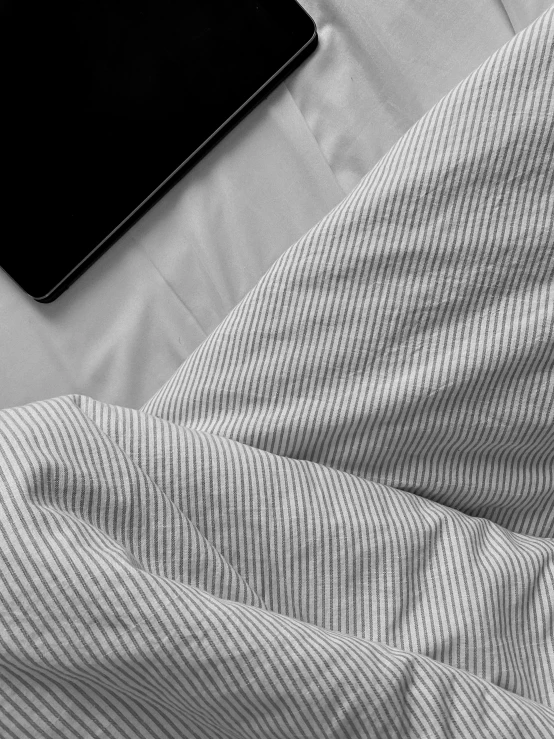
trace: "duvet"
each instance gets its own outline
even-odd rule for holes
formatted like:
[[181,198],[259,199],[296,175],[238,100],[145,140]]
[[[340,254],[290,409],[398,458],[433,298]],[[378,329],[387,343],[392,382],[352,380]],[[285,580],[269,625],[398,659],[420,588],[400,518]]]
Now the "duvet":
[[421,119],[335,209],[289,250],[147,404],[138,410],[106,404],[80,394],[59,397],[0,411],[0,732],[2,737],[70,737],[230,739],[413,739],[552,738],[554,729],[554,9],[517,35]]

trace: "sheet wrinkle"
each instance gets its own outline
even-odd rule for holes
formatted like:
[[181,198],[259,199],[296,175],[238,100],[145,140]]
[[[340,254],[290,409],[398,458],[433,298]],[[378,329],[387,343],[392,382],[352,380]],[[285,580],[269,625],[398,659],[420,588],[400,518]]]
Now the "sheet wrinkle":
[[[141,250],[144,255],[170,290],[174,296],[181,304],[196,325],[204,335],[206,337],[211,333],[200,324],[196,316],[187,305],[184,299],[176,290],[150,256],[147,250],[141,242],[141,241],[131,236],[130,237],[133,241]],[[217,292],[217,286],[214,286]]]
[[336,174],[330,164],[324,153],[322,148],[315,134],[309,125],[302,110],[301,109],[289,87],[288,83],[285,81],[282,83],[295,106],[303,121],[306,129],[317,146],[322,159],[332,175],[335,182],[343,194],[346,195],[347,193],[339,181]]
[[515,36],[517,32],[510,15],[507,9],[503,0],[495,0],[495,4],[501,9]]

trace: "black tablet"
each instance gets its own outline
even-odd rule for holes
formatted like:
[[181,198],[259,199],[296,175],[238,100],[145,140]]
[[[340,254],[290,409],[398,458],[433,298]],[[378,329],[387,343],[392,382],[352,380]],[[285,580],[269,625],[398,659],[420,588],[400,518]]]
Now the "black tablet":
[[239,120],[314,49],[318,41],[313,20],[295,0],[84,0],[44,2],[0,0],[0,59],[3,120],[0,173],[1,240],[0,265],[33,299],[48,303],[60,295],[105,249]]

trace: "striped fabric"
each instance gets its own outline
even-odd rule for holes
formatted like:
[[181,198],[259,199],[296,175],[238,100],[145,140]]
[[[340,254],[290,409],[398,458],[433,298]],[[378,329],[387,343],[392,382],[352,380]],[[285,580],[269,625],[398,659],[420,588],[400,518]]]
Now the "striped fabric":
[[348,197],[279,259],[258,285],[141,410],[111,406],[81,395],[64,396],[0,412],[0,677],[2,738],[70,737],[235,739],[284,738],[423,739],[554,738],[554,164],[554,8],[504,46],[415,125]]

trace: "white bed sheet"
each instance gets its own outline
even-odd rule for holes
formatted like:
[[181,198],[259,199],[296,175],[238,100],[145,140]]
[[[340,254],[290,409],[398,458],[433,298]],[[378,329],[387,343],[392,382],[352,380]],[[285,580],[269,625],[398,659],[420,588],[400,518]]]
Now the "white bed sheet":
[[314,55],[247,118],[56,302],[42,306],[26,296],[4,273],[0,273],[0,409],[68,393],[81,393],[109,403],[138,408],[148,399],[253,286],[274,260],[342,199],[398,138],[451,88],[551,3],[543,0],[528,3],[470,0],[462,4],[452,0],[417,2],[406,0],[369,3],[364,0],[301,0],[318,25],[320,44]]

